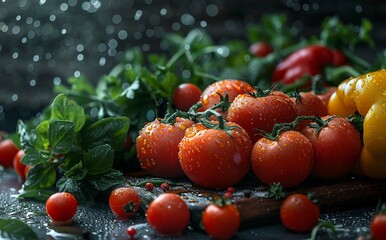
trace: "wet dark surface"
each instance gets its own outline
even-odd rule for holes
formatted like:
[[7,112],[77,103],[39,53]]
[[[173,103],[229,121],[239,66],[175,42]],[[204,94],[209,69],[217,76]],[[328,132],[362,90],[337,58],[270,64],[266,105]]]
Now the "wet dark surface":
[[[263,14],[279,12],[285,13],[298,29],[306,36],[318,33],[321,21],[327,16],[339,15],[344,22],[359,23],[362,17],[370,18],[374,25],[373,37],[377,43],[377,48],[358,51],[364,58],[371,59],[378,49],[384,49],[386,45],[385,19],[386,5],[385,1],[300,1],[292,0],[273,1],[269,0],[257,1],[248,0],[240,1],[208,1],[204,0],[186,1],[159,1],[153,0],[135,1],[131,0],[123,1],[114,0],[108,1],[91,0],[87,1],[72,0],[64,1],[0,0],[0,130],[15,131],[17,119],[27,119],[33,116],[53,98],[52,88],[56,85],[65,82],[68,77],[84,75],[94,83],[120,61],[126,49],[136,46],[149,53],[162,51],[161,40],[165,33],[172,31],[185,33],[196,27],[202,27],[218,42],[232,38],[236,39],[245,38],[246,27],[260,18]],[[45,211],[44,203],[17,201],[16,196],[21,185],[14,174],[7,172],[0,172],[0,217],[21,219],[31,226],[41,239],[127,239],[125,231],[128,226],[135,225],[138,232],[136,239],[155,239],[160,238],[146,223],[145,214],[139,214],[129,221],[116,220],[105,203],[98,203],[92,206],[81,206],[71,226],[53,227]],[[367,207],[322,214],[321,220],[330,220],[342,228],[338,232],[339,239],[353,239],[369,233],[369,225],[375,206],[371,205]],[[289,232],[278,223],[269,225],[244,229],[239,231],[235,239],[307,239],[310,234],[298,234]],[[179,239],[210,239],[202,232],[189,229]],[[67,235],[60,232],[72,233]]]
[[[32,201],[20,201],[16,198],[21,185],[12,171],[0,172],[0,218],[12,218],[19,219],[31,226],[40,239],[127,239],[126,230],[129,226],[134,226],[137,231],[135,239],[210,239],[206,234],[199,230],[195,230],[190,227],[180,237],[171,237],[159,236],[146,222],[145,216],[143,212],[135,215],[132,219],[123,221],[115,217],[105,202],[97,202],[90,206],[81,205],[72,222],[66,225],[61,225],[53,224],[45,212],[45,204]],[[321,215],[320,221],[326,220],[334,223],[337,227],[338,239],[355,239],[359,236],[367,236],[369,233],[369,226],[371,218],[374,214],[374,210],[375,206],[367,206],[365,207],[327,213]],[[244,228],[240,229],[234,239],[305,239],[310,237],[310,234],[300,234],[287,231],[279,222],[267,225]],[[183,194],[183,198],[191,206],[207,202],[206,198]],[[333,239],[330,235],[323,234],[321,239]],[[153,194],[158,194],[156,190]],[[251,194],[256,195],[256,191]]]

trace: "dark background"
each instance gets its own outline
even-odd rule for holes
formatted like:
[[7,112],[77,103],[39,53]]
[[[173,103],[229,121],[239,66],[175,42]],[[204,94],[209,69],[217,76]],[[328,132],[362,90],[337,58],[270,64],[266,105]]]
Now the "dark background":
[[202,27],[218,42],[227,39],[238,39],[246,37],[246,29],[248,25],[258,22],[263,14],[276,13],[283,13],[287,15],[290,22],[300,31],[300,35],[308,36],[319,33],[321,21],[327,16],[338,15],[342,21],[359,24],[363,17],[370,19],[374,24],[373,37],[377,43],[377,48],[358,50],[365,59],[373,58],[378,51],[385,48],[386,38],[385,25],[386,2],[377,0],[357,1],[331,1],[262,0],[214,1],[198,0],[186,1],[174,0],[170,1],[150,0],[139,1],[129,0],[112,0],[108,1],[96,0],[85,1],[79,0],[62,0],[58,1],[40,0],[0,0],[0,130],[14,132],[17,119],[28,119],[48,104],[53,96],[52,89],[54,85],[65,82],[68,77],[83,75],[95,83],[103,74],[107,74],[113,66],[119,62],[125,50],[134,46],[140,46],[144,52],[161,52],[160,41],[164,33],[173,31],[185,33],[196,27]]

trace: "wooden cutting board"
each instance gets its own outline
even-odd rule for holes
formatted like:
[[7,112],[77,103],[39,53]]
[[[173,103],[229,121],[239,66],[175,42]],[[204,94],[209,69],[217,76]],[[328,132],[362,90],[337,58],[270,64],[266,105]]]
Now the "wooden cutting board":
[[[362,207],[372,205],[375,207],[380,198],[386,196],[386,180],[375,180],[362,178],[360,179],[349,179],[341,182],[327,183],[320,183],[316,186],[306,186],[287,193],[288,195],[294,192],[306,193],[314,193],[322,212],[326,212],[347,209],[355,207]],[[236,203],[241,215],[242,226],[246,227],[266,224],[279,221],[280,206],[282,201],[264,197],[254,197],[236,200]]]

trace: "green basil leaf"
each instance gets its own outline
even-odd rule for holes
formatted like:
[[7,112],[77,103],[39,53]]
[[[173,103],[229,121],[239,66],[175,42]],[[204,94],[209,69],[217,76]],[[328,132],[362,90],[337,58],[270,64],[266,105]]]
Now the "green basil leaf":
[[134,99],[135,95],[135,93],[140,87],[140,83],[138,79],[136,80],[135,80],[132,84],[122,91],[121,96],[126,96],[126,98],[130,99]]
[[55,193],[55,191],[53,190],[48,190],[42,189],[40,190],[31,190],[25,191],[20,194],[19,194],[17,198],[20,200],[23,199],[31,199],[42,202],[46,202],[46,201],[51,195]]
[[22,120],[19,120],[17,124],[17,133],[19,136],[19,140],[21,149],[25,149],[33,147],[33,142],[35,141],[36,137],[36,136],[35,132],[31,131],[27,126]]
[[50,122],[48,134],[49,141],[52,151],[56,154],[65,154],[69,152],[72,148],[74,142],[75,136],[75,126],[74,122],[70,121],[69,121],[54,120]]
[[29,169],[27,178],[23,186],[24,191],[25,190],[36,190],[50,188],[55,184],[57,176],[56,173],[55,164],[52,164],[47,166],[43,166],[43,164],[39,164],[32,167]]
[[71,170],[66,171],[64,175],[68,178],[70,178],[76,180],[80,180],[84,178],[88,172],[87,169],[84,168],[83,165],[82,161],[80,161],[70,169]]
[[75,132],[78,132],[83,126],[85,122],[86,117],[85,116],[84,109],[73,100],[68,98],[67,96],[63,94],[59,94],[54,100],[51,106],[51,119],[54,120],[64,120],[73,121],[75,124]]
[[75,151],[75,147],[72,151],[65,155],[62,164],[59,165],[59,168],[64,171],[68,171],[72,168],[77,164],[78,164],[80,160],[84,158],[84,152],[80,149],[77,150],[79,151]]
[[37,134],[36,140],[37,138],[39,142],[42,147],[42,148],[47,149],[49,145],[48,134],[49,129],[50,121],[46,120],[43,120],[36,128],[36,136]]
[[28,165],[35,166],[33,165],[43,164],[48,160],[49,156],[50,155],[46,152],[37,150],[38,149],[31,148],[27,148],[25,151],[25,153],[21,160],[21,163]]
[[70,77],[68,80],[68,81],[71,85],[73,91],[85,93],[92,95],[96,95],[95,94],[94,86],[84,77],[83,76],[79,77]]
[[85,167],[90,175],[98,175],[103,174],[107,172],[112,168],[114,160],[114,153],[112,150],[111,146],[107,144],[105,144],[96,147],[90,150],[85,154],[84,163]]
[[105,191],[115,186],[121,185],[126,183],[126,180],[121,172],[115,169],[111,169],[110,171],[102,175],[94,176],[92,176],[88,178],[88,182],[91,186],[97,190],[101,191]]
[[88,188],[82,187],[81,182],[70,178],[65,177],[61,177],[63,178],[59,179],[56,185],[59,191],[62,192],[68,192],[73,194],[79,203],[84,203],[89,202],[93,200],[94,193],[92,192],[90,188]]
[[178,85],[178,81],[177,76],[173,73],[169,71],[167,71],[161,83],[163,89],[165,94],[164,97],[166,97],[171,96],[174,90],[177,86]]
[[98,121],[92,124],[85,129],[82,135],[83,135],[82,144],[84,148],[88,149],[93,148],[99,145],[108,144],[111,146],[114,151],[123,150],[124,142],[126,138],[129,127],[130,121],[127,117],[109,117],[111,118],[106,118]]
[[35,232],[25,223],[20,220],[16,219],[6,219],[0,218],[0,235],[2,238],[11,239],[17,239],[21,240],[23,239],[34,240],[38,240],[39,239]]

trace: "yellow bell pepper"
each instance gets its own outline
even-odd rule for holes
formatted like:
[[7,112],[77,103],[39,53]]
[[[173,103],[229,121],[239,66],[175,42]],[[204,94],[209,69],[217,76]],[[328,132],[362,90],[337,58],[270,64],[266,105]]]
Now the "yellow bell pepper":
[[374,178],[382,179],[386,178],[386,70],[383,69],[378,71],[372,72],[353,78],[348,79],[342,82],[338,87],[335,93],[332,95],[328,105],[330,115],[338,115],[346,117],[358,111],[364,117],[363,130],[363,147],[360,159],[360,165],[361,169],[365,175]]

